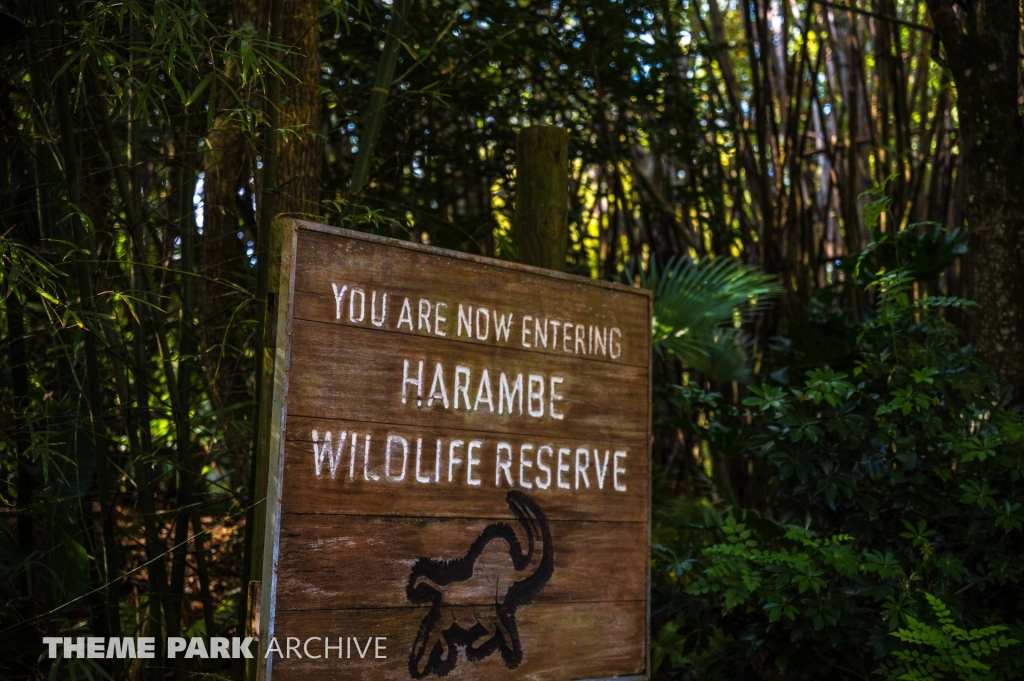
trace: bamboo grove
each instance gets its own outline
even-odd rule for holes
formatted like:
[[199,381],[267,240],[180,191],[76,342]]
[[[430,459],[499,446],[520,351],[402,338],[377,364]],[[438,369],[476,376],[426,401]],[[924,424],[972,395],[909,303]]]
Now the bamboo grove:
[[[0,269],[0,412],[2,485],[0,668],[7,679],[49,674],[39,642],[44,635],[225,635],[245,628],[248,532],[260,495],[251,463],[271,220],[284,213],[469,252],[514,259],[515,132],[522,126],[552,122],[570,130],[570,271],[600,278],[643,278],[675,257],[738,259],[771,275],[785,291],[771,312],[744,319],[742,351],[754,373],[772,336],[800,320],[829,282],[854,279],[855,258],[879,234],[910,230],[942,257],[931,285],[935,293],[957,295],[967,291],[961,264],[965,202],[956,90],[931,18],[921,0],[875,0],[868,4],[764,0],[573,0],[488,2],[444,0],[150,1],[39,0],[5,3],[29,29],[23,39],[0,47]],[[73,660],[56,671],[130,678],[241,673],[230,668],[99,667],[99,661]],[[654,460],[671,479],[679,451],[700,445],[671,428],[659,433]],[[697,367],[695,377],[729,389],[738,375],[722,367]],[[855,318],[867,295],[853,286],[836,305]],[[683,368],[672,360],[659,367],[671,384]]]

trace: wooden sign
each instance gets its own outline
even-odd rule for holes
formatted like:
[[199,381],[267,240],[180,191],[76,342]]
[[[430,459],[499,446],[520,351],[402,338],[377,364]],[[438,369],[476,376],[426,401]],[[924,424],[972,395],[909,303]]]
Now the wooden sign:
[[650,338],[650,296],[648,291],[297,221],[286,229],[282,256],[274,421],[269,462],[258,676],[263,679],[539,679],[648,679]]

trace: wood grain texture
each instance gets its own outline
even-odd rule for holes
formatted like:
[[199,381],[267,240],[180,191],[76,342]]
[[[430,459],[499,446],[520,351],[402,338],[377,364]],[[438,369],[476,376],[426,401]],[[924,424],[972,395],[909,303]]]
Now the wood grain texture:
[[[466,679],[496,681],[530,679],[536,681],[606,678],[643,672],[646,620],[645,603],[638,601],[614,603],[536,604],[523,606],[517,615],[524,653],[522,662],[515,670],[506,668],[497,654],[475,663],[467,661],[463,652],[453,671],[445,678],[454,681]],[[387,636],[387,659],[274,659],[272,677],[278,681],[359,680],[371,681],[408,680],[411,647],[428,608],[394,608],[385,610],[316,611],[283,611],[278,614],[275,634],[284,649],[286,637],[291,636],[304,641],[309,637],[329,637],[333,647],[339,637],[360,636],[364,645],[368,636]],[[311,643],[310,652],[320,653]]]
[[[285,514],[282,520],[278,583],[278,610],[348,609],[410,606],[406,591],[412,566],[421,557],[449,560],[463,555],[472,542],[494,519],[445,519],[354,516],[343,518],[319,515]],[[555,568],[551,579],[535,601],[539,603],[624,601],[646,599],[646,528],[640,523],[600,523],[555,521],[551,523]],[[494,593],[481,584],[479,593],[466,603],[484,605],[494,602]]]
[[[452,430],[398,428],[384,424],[367,424],[320,419],[298,418],[290,422],[289,437],[304,437],[285,443],[285,475],[281,505],[284,513],[504,518],[509,514],[504,495],[509,488],[504,470],[500,471],[500,485],[495,484],[498,441],[508,442],[514,457],[510,472],[515,487],[529,494],[543,508],[549,519],[647,522],[649,475],[646,441],[620,442],[615,447],[594,440],[481,435]],[[348,479],[352,469],[351,449],[347,445],[333,480],[326,461],[319,477],[315,473],[310,432],[316,426],[321,442],[329,429],[332,433],[333,445],[336,449],[340,431],[358,432],[355,480]],[[384,473],[384,451],[389,433],[404,435],[410,440],[410,454],[404,481],[390,483]],[[453,438],[461,438],[465,444],[479,438],[480,465],[472,472],[481,485],[467,485],[466,444],[456,451],[464,462],[453,468],[453,482],[448,482],[450,444]],[[534,455],[541,445],[552,445],[553,454],[545,452],[540,461],[552,469],[552,482],[546,490],[537,488],[537,478],[546,483],[547,474],[533,462],[533,467],[523,467],[523,478],[534,486],[526,490],[520,484],[519,453],[524,442],[535,444]],[[557,462],[559,449],[569,448],[572,455],[563,458],[571,468],[563,473],[563,482],[575,488],[577,480],[574,469],[576,448],[585,446],[590,450],[591,460],[587,476],[590,486],[586,487],[581,473],[578,490],[558,488]],[[441,482],[417,483],[414,436],[423,438],[421,475],[429,479],[436,470],[436,440],[442,438]],[[626,492],[614,491],[614,449],[626,450],[627,456],[619,461],[626,471],[619,478]],[[593,467],[594,448],[602,462],[609,458],[602,490]],[[366,433],[372,435],[368,471],[381,479],[370,483],[364,475]],[[401,465],[397,444],[391,471],[397,475]]]
[[[408,297],[417,316],[419,298],[447,304],[448,340],[475,344],[498,345],[492,329],[487,341],[458,336],[458,303],[482,307],[500,314],[514,312],[515,333],[505,345],[522,348],[521,323],[524,315],[583,324],[616,325],[622,329],[622,357],[615,362],[647,368],[649,323],[643,298],[650,298],[647,290],[623,287],[612,288],[575,277],[525,276],[515,264],[490,261],[486,264],[443,256],[432,250],[406,250],[397,258],[394,248],[370,241],[339,239],[332,235],[302,230],[296,247],[303,266],[296,273],[295,318],[339,325],[351,325],[346,296],[340,320],[336,319],[337,307],[332,284],[363,287],[368,318],[374,290],[389,293],[386,329],[396,329],[403,298]],[[596,359],[553,347],[549,338],[548,347],[531,347],[532,352]],[[418,319],[414,319],[412,335],[437,337],[435,333],[418,328]],[[384,306],[379,298],[378,316]],[[371,326],[367,318],[360,326]]]
[[[643,679],[648,664],[649,536],[650,293],[646,291],[294,221],[295,259],[287,263],[285,374],[274,390],[280,421],[280,485],[270,485],[267,510],[274,560],[264,563],[264,638],[272,631],[283,648],[289,637],[387,636],[388,659],[277,659],[265,679],[407,679],[438,674],[438,659],[420,656],[424,672],[410,673],[414,645],[491,645],[471,663],[462,651],[448,679]],[[601,351],[589,335],[614,328],[617,346]],[[436,365],[442,365],[446,396],[429,403]],[[522,376],[521,399],[502,401],[500,375],[512,386]],[[549,323],[552,343],[536,345],[537,318]],[[573,331],[571,340],[554,344],[553,328]],[[523,342],[522,321],[534,317],[531,333]],[[456,405],[456,381],[469,382]],[[509,333],[496,335],[499,316]],[[541,383],[544,395],[540,415],[536,411]],[[427,614],[441,619],[422,629]],[[331,455],[322,450],[330,431]],[[459,304],[475,312],[462,318]]]

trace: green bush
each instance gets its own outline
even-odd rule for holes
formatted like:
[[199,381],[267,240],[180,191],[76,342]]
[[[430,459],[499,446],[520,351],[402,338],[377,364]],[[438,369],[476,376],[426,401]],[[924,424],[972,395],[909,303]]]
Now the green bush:
[[791,379],[781,370],[769,382],[751,387],[741,405],[733,405],[693,384],[678,387],[672,398],[683,412],[696,408],[714,417],[703,428],[710,441],[729,433],[732,452],[763,473],[764,513],[736,508],[714,509],[709,503],[656,496],[654,539],[655,632],[651,658],[659,679],[1011,679],[1024,677],[1021,573],[1024,569],[1024,420],[969,347],[961,347],[957,330],[942,317],[943,311],[967,304],[959,299],[916,296],[908,270],[898,270],[878,275],[873,285],[876,304],[872,319],[854,328],[855,350],[844,366],[816,366]]

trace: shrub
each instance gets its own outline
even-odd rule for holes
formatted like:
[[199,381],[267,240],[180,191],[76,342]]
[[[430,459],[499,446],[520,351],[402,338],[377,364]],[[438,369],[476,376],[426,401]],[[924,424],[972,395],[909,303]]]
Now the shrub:
[[654,539],[655,627],[652,661],[661,679],[744,679],[1010,679],[1024,676],[1021,572],[1024,568],[1024,421],[969,347],[960,347],[957,330],[943,319],[942,311],[967,304],[955,298],[917,297],[908,271],[885,272],[873,282],[877,302],[874,317],[856,328],[855,351],[847,366],[816,366],[791,381],[784,370],[762,385],[752,386],[739,407],[693,385],[677,387],[674,398],[682,410],[698,403],[740,442],[732,448],[766,473],[764,514],[738,508],[704,509],[703,519],[656,500]]

